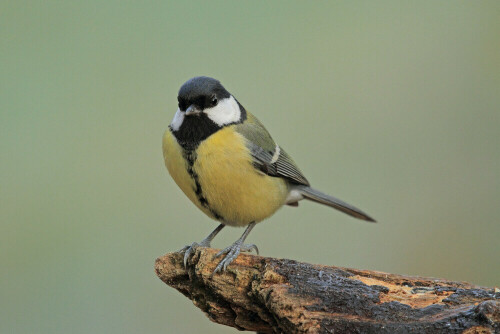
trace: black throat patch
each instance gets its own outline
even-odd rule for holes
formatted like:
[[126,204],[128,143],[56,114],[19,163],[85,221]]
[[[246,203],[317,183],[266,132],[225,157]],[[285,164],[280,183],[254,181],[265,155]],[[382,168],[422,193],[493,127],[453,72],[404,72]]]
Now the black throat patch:
[[221,127],[211,120],[203,111],[200,115],[187,116],[185,117],[179,129],[175,131],[170,128],[173,134],[181,146],[185,150],[195,150],[201,142],[220,129]]
[[240,109],[240,120],[232,123],[220,126],[211,120],[208,115],[202,112],[198,115],[186,116],[178,130],[173,130],[170,125],[169,128],[179,144],[184,150],[195,150],[201,142],[222,128],[228,126],[244,122],[247,118],[247,113],[243,106],[237,101]]

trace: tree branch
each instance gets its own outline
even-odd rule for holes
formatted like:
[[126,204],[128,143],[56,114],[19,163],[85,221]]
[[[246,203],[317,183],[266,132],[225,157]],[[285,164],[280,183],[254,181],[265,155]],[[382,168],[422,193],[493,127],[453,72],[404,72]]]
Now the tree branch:
[[291,260],[260,257],[242,254],[230,265],[225,273],[212,275],[217,262],[213,260],[217,250],[200,247],[189,260],[187,270],[183,264],[183,256],[179,253],[170,253],[156,259],[155,270],[160,279],[192,300],[212,321],[239,329],[267,333],[469,333],[500,333],[500,291],[496,288],[485,288],[462,282],[453,282],[439,279],[403,276],[373,271],[351,269],[302,263]]

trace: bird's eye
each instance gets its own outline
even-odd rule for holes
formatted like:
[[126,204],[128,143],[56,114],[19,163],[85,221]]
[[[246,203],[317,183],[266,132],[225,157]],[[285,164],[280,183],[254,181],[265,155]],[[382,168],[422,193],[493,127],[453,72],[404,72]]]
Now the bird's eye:
[[211,99],[211,103],[212,107],[217,105],[218,101],[216,97],[217,96],[213,96]]

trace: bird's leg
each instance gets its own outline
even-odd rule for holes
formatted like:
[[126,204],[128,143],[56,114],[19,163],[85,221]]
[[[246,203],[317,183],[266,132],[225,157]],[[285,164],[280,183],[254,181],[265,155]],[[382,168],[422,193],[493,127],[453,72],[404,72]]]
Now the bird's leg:
[[190,246],[186,246],[179,251],[180,252],[185,252],[184,257],[184,266],[187,267],[187,261],[190,255],[195,251],[197,247],[210,247],[211,242],[214,238],[225,226],[225,225],[221,223],[218,227],[214,230],[204,239],[199,243],[195,242]]
[[254,249],[259,255],[258,247],[254,244],[243,244],[243,243],[250,232],[256,224],[255,222],[251,222],[246,229],[240,238],[230,246],[224,249],[217,253],[215,257],[218,257],[223,254],[227,254],[221,262],[217,266],[214,271],[214,274],[220,271],[225,271],[228,265],[235,259],[236,259],[240,252],[248,252]]

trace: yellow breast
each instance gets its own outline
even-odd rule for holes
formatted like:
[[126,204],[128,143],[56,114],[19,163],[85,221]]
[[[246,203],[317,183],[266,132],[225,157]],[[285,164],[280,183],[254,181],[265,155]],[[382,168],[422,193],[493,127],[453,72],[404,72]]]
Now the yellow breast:
[[[224,223],[229,225],[240,226],[246,225],[254,221],[258,222],[270,216],[284,204],[288,191],[286,182],[282,179],[266,175],[256,170],[252,164],[252,159],[245,145],[245,138],[229,126],[218,131],[209,137],[200,144],[195,153],[196,157],[193,164],[191,175],[187,170],[189,165],[183,157],[182,149],[168,130],[163,139],[163,148],[166,166],[173,179],[193,203],[209,216],[216,219],[221,216]],[[200,192],[207,203],[200,202]],[[197,182],[192,177],[193,172],[196,176]]]
[[202,206],[197,197],[196,192],[196,187],[195,182],[191,175],[188,172],[188,164],[184,156],[182,147],[177,142],[171,132],[168,129],[163,136],[163,153],[166,167],[174,181],[190,200],[201,210],[206,214],[213,218],[215,218],[207,208]]

